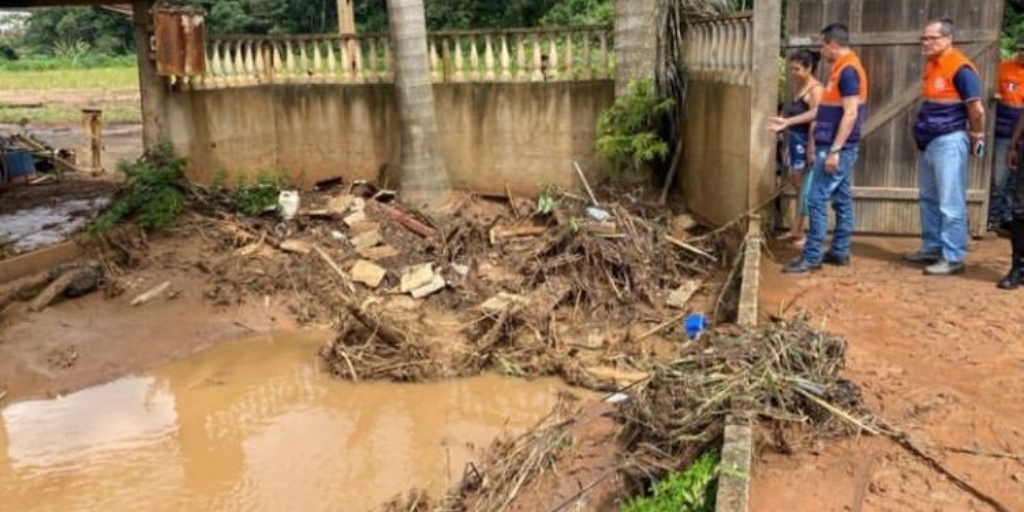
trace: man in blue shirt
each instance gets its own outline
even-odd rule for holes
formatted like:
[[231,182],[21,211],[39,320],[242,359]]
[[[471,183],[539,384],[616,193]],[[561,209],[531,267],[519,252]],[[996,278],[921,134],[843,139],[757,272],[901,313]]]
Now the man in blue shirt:
[[[821,56],[831,62],[831,74],[821,98],[808,146],[808,155],[814,155],[807,201],[809,229],[801,258],[784,266],[782,271],[789,274],[801,274],[820,268],[822,264],[849,265],[851,239],[854,227],[854,211],[852,197],[852,173],[859,154],[858,146],[866,113],[868,87],[867,76],[858,56],[850,49],[848,28],[840,24],[831,24],[821,32]],[[827,208],[830,201],[837,216],[830,249],[824,253],[828,219]]]
[[974,65],[963,53],[953,47],[954,25],[949,18],[926,23],[921,37],[922,51],[926,58],[923,88],[923,101],[914,126],[914,136],[920,153],[918,163],[922,241],[920,251],[903,256],[909,262],[928,264],[924,271],[926,275],[943,276],[963,273],[968,241],[967,220],[968,154],[980,156],[984,145],[984,129],[985,111],[981,100],[983,92],[980,78]]

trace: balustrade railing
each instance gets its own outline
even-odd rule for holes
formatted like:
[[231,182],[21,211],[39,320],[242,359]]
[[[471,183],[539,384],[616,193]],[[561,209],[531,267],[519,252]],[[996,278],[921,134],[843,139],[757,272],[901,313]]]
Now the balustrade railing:
[[[451,31],[428,34],[428,55],[432,80],[436,82],[478,82],[580,80],[612,78],[614,65],[612,31],[610,26],[573,27],[497,30]],[[231,36],[210,38],[206,51],[206,72],[195,77],[172,77],[173,82],[199,88],[213,88],[278,83],[390,83],[393,79],[393,65],[389,38],[385,35],[292,35],[288,36]]]
[[687,28],[684,66],[693,78],[739,85],[749,85],[752,67],[753,33],[753,18],[748,14],[739,15],[705,20],[692,24]]

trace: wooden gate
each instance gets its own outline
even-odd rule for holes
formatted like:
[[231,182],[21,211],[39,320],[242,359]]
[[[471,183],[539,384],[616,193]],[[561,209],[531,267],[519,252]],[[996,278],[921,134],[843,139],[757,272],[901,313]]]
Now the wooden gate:
[[[1001,0],[789,0],[786,21],[786,48],[812,47],[820,30],[830,23],[839,22],[850,26],[852,45],[864,63],[870,84],[869,110],[858,164],[854,176],[854,190],[857,231],[890,234],[916,234],[920,232],[917,180],[917,153],[911,130],[919,103],[923,66],[919,38],[924,23],[930,18],[947,17],[956,22],[955,42],[975,63],[981,72],[987,95],[994,90],[995,73],[999,57],[999,40],[1004,4]],[[985,159],[971,159],[968,198],[969,229],[977,236],[985,231],[992,157],[990,150]],[[989,95],[986,99],[989,142],[992,138],[994,106]],[[821,76],[828,76],[825,68]]]

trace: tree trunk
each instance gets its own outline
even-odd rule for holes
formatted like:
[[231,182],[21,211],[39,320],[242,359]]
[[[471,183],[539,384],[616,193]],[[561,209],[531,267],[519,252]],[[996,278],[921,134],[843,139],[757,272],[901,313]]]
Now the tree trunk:
[[448,177],[440,152],[440,144],[433,92],[430,76],[424,7],[423,0],[387,0],[390,29],[394,49],[395,93],[401,132],[400,186],[404,199],[416,207],[436,211],[447,203],[450,190]]
[[136,45],[143,127],[143,138],[144,148],[148,150],[154,148],[164,133],[164,123],[162,114],[166,97],[164,82],[157,74],[156,62],[151,58],[150,41],[154,0],[145,0],[132,2],[133,14],[133,32]]
[[615,0],[615,16],[614,27],[616,70],[616,97],[620,97],[626,92],[629,82],[638,79],[653,79],[655,75],[658,42],[657,35],[657,0]]

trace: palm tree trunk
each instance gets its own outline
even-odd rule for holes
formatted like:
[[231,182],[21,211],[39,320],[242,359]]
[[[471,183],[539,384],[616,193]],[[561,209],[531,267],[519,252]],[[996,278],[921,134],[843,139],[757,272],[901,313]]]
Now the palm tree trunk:
[[448,178],[441,154],[433,91],[430,79],[426,27],[423,0],[387,0],[389,23],[394,48],[395,90],[401,134],[400,187],[404,199],[428,210],[436,210],[447,202],[450,189]]

